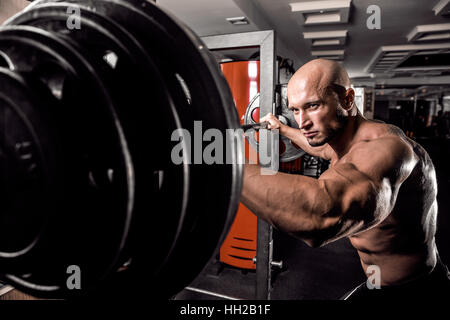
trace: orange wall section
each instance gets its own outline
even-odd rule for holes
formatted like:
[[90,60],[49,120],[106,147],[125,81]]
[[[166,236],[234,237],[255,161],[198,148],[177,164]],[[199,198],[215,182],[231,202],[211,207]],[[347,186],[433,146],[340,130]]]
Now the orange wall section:
[[[257,233],[257,217],[246,207],[240,203],[236,216],[228,235],[225,240],[220,249],[220,261],[232,266],[244,269],[256,269],[256,264],[253,263],[253,258],[256,257]],[[222,63],[221,67],[231,89],[242,125],[245,122],[243,118],[250,101],[259,91],[259,61],[241,61],[237,62]],[[245,148],[246,158],[248,158],[249,143],[245,140]]]

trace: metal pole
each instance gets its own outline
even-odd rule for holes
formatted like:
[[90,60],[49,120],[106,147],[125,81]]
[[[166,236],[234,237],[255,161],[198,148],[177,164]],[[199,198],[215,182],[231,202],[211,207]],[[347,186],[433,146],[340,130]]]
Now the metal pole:
[[[256,275],[256,298],[260,300],[270,299],[271,291],[271,268],[273,243],[272,236],[272,226],[258,218],[257,229],[257,252]],[[275,114],[274,106],[275,98],[276,65],[275,44],[275,35],[272,31],[261,44],[260,57],[260,72],[261,76],[260,95],[260,117],[270,112]],[[266,135],[260,134],[260,146],[263,145],[269,146],[271,161],[269,168],[277,172],[278,168],[279,146],[277,137],[271,131]],[[259,152],[266,152],[265,148],[260,148]]]

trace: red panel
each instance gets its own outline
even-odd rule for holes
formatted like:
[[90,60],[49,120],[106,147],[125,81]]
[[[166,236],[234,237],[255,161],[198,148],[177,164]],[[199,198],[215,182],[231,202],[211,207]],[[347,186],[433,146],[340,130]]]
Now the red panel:
[[[225,240],[220,249],[220,261],[233,266],[244,269],[256,269],[256,265],[253,262],[253,258],[256,257],[257,233],[257,218],[252,212],[241,203],[239,206],[235,219],[229,232]],[[243,61],[226,63],[221,65],[222,70],[227,80],[232,92],[241,122],[243,124],[243,118],[247,108],[251,100],[259,91],[259,61]],[[249,144],[245,140],[246,159],[248,156]],[[259,111],[257,115],[257,121],[259,121]]]

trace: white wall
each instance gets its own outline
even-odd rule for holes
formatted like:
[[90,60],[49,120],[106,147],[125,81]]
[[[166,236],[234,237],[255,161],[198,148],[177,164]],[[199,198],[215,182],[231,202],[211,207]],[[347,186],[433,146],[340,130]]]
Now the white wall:
[[444,113],[446,112],[450,112],[450,96],[443,98],[443,109]]

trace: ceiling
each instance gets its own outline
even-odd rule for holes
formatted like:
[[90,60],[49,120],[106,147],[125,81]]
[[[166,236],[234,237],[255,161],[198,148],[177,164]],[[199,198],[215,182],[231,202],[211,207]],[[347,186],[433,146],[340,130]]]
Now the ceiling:
[[[296,69],[313,58],[310,51],[325,50],[344,50],[344,54],[339,59],[354,80],[363,84],[379,84],[396,86],[406,84],[410,86],[450,84],[450,61],[446,66],[430,68],[416,68],[413,73],[408,70],[401,73],[396,71],[395,63],[399,65],[410,56],[415,54],[431,52],[444,54],[450,52],[450,27],[439,40],[429,41],[416,41],[421,34],[428,35],[419,26],[434,24],[450,24],[450,15],[441,15],[444,11],[448,13],[450,0],[342,0],[326,1],[327,5],[343,1],[351,2],[345,14],[348,18],[348,22],[322,25],[304,25],[303,15],[299,12],[292,12],[290,4],[300,2],[314,2],[309,0],[157,0],[158,4],[182,20],[200,36],[204,36],[272,29],[276,31],[278,55],[294,60]],[[303,33],[324,31],[328,34],[347,29],[343,44],[317,47],[312,48],[310,40],[306,39]],[[381,9],[380,20],[380,29],[370,30],[367,26],[367,21],[374,13],[367,13],[367,8],[375,3]],[[249,25],[232,25],[226,18],[244,16],[249,20]],[[392,59],[391,55],[395,56],[397,51],[406,53],[401,60]],[[436,15],[434,10],[438,4],[444,9]],[[428,46],[426,51],[421,49],[423,45]],[[434,46],[438,46],[440,51],[433,50]]]

